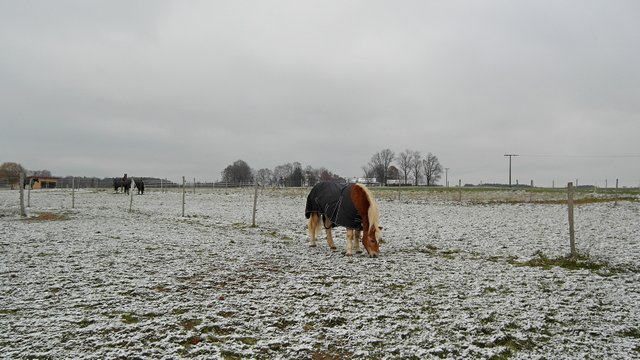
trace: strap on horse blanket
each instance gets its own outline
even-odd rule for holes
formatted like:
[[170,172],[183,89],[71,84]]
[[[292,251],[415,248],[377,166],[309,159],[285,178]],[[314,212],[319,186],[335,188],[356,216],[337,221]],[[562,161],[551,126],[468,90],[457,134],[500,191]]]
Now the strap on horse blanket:
[[351,198],[351,193],[353,184],[342,184],[331,182],[321,182],[314,186],[307,198],[307,203],[305,213],[307,219],[313,211],[327,217],[331,220],[333,226],[341,226],[353,229],[362,230],[362,220],[355,207]]

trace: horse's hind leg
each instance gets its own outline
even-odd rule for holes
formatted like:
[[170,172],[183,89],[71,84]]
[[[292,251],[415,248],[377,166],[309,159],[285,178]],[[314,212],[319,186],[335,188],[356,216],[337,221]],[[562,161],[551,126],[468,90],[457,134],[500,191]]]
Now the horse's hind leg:
[[324,226],[326,231],[327,242],[331,250],[336,250],[336,247],[332,237],[331,228],[332,230],[332,225],[330,220],[325,218]]
[[311,213],[308,223],[309,245],[311,247],[315,247],[316,245],[316,233],[319,227],[320,223],[320,217],[318,213]]

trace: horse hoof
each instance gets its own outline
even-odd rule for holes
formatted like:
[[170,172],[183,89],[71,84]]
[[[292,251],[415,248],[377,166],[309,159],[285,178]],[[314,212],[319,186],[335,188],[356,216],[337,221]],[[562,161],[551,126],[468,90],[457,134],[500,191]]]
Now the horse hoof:
[[338,249],[335,247],[331,247],[332,252],[333,251],[336,251]]
[[309,247],[315,247],[318,245],[314,244],[309,244]]

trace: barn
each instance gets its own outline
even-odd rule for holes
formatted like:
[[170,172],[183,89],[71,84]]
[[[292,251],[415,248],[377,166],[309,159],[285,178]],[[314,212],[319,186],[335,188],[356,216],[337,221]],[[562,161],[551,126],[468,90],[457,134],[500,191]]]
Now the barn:
[[26,179],[26,184],[32,184],[32,189],[49,189],[57,187],[58,177],[40,176],[28,176]]

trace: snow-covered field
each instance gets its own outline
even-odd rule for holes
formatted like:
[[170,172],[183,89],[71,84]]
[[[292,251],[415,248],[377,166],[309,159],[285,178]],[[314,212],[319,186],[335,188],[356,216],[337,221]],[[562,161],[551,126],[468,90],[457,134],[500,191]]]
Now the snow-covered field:
[[185,217],[181,216],[182,193],[149,192],[133,198],[133,213],[128,213],[131,198],[108,190],[75,192],[75,208],[71,208],[71,190],[33,190],[27,220],[18,217],[18,191],[0,190],[0,358],[225,358],[291,359],[408,358],[545,358],[614,359],[640,357],[640,202],[585,204],[576,208],[576,236],[578,249],[596,263],[609,265],[599,270],[525,266],[526,261],[542,256],[557,258],[569,253],[567,210],[565,205],[515,204],[465,204],[452,201],[426,201],[380,197],[379,203],[385,240],[379,258],[343,255],[345,230],[334,233],[339,250],[332,253],[322,240],[316,248],[307,247],[304,190],[288,191],[262,190],[258,200],[257,227],[252,227],[253,189],[234,189],[186,194]]

